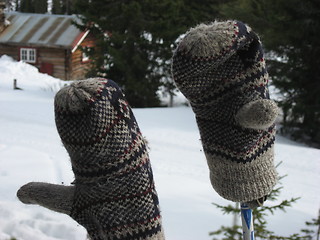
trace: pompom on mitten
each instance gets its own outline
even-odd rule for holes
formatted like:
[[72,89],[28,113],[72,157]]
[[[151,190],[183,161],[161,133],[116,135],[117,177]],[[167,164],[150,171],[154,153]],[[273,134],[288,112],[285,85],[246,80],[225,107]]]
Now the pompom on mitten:
[[158,199],[154,184],[152,171],[145,143],[131,109],[118,86],[112,80],[98,79],[90,79],[82,81],[76,81],[60,90],[55,96],[55,117],[57,129],[64,145],[70,156],[73,171],[75,175],[74,186],[66,186],[43,183],[30,183],[21,187],[17,194],[21,201],[28,204],[38,204],[58,212],[66,213],[87,229],[88,233],[92,240],[139,239],[157,240],[164,239],[161,222]]
[[175,83],[189,101],[195,114],[201,137],[203,147],[209,167],[212,186],[222,197],[232,201],[246,203],[252,208],[257,206],[257,199],[261,204],[265,200],[265,196],[269,194],[276,183],[277,176],[274,164],[274,157],[275,121],[278,111],[276,104],[270,99],[267,86],[268,76],[265,65],[264,56],[258,36],[246,25],[238,21],[216,21],[210,24],[201,24],[189,30],[179,44],[174,54],[172,62],[172,72]]

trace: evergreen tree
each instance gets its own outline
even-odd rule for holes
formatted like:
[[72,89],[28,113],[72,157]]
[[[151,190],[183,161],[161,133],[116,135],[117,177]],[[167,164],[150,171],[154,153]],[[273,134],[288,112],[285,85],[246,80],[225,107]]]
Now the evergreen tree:
[[96,69],[91,73],[95,76],[97,72],[114,80],[122,87],[130,104],[134,107],[140,107],[155,106],[159,105],[159,100],[156,93],[160,84],[160,80],[154,66],[158,64],[163,59],[157,59],[157,52],[153,49],[155,41],[155,39],[149,29],[151,28],[152,16],[151,2],[155,3],[158,1],[106,1],[91,1],[89,5],[87,1],[77,1],[77,9],[85,17],[84,20],[86,27],[89,22],[94,22],[95,24],[90,25],[91,30],[97,34],[100,34],[99,50],[92,51],[92,53],[102,52],[104,54],[99,56],[95,61]]
[[74,7],[74,3],[75,5],[76,0],[52,0],[52,13],[55,14],[61,14],[70,15],[76,13]]
[[282,132],[288,133],[296,139],[303,139],[320,145],[320,66],[319,56],[320,52],[319,42],[320,34],[320,2],[317,0],[306,0],[302,1],[296,0],[265,0],[261,1],[253,0],[236,0],[224,5],[220,10],[221,15],[227,18],[236,18],[246,22],[254,28],[261,36],[266,49],[269,53],[271,57],[268,59],[269,69],[273,84],[279,89],[283,96],[283,99],[279,103],[283,111],[283,125]]
[[[46,13],[48,9],[48,5],[47,0],[21,0],[20,4],[19,9],[21,12],[32,13]],[[17,4],[18,6],[18,1]]]
[[32,4],[34,5],[34,12],[37,13],[47,13],[48,11],[48,4],[47,0],[33,0]]
[[23,12],[30,13],[34,13],[35,9],[34,11],[34,7],[32,3],[32,0],[21,0],[20,5],[20,11]]
[[51,10],[52,14],[63,14],[62,4],[61,0],[52,0],[52,8]]
[[161,83],[166,93],[173,97],[173,96],[177,90],[171,76],[171,59],[173,52],[177,46],[178,40],[190,27],[193,27],[200,23],[214,21],[218,12],[218,7],[221,2],[226,2],[221,0],[182,0],[171,2],[161,1],[148,5],[152,13],[151,29],[149,31],[151,32],[156,43],[160,42],[163,44],[157,45],[157,56],[161,61],[158,67],[161,69]]
[[90,72],[91,76],[95,76],[98,72],[102,75],[115,80],[122,86],[131,105],[135,107],[141,107],[156,106],[160,103],[156,93],[161,85],[164,85],[167,90],[172,94],[175,87],[171,78],[170,68],[172,53],[175,48],[175,43],[179,36],[185,32],[188,28],[203,20],[213,21],[214,17],[213,11],[214,1],[207,1],[203,0],[200,2],[212,2],[202,7],[195,8],[197,1],[193,0],[180,0],[174,1],[166,0],[162,1],[150,0],[131,1],[125,0],[119,1],[103,0],[105,1],[91,0],[78,0],[76,3],[76,11],[83,16],[83,25],[78,27],[83,29],[89,27],[91,31],[96,34],[100,34],[98,38],[100,41],[98,47],[94,49],[90,49],[90,54],[94,56],[93,61],[95,68]]
[[87,8],[87,11],[83,14],[95,23],[91,28],[97,28],[97,24],[101,29],[95,29],[101,36],[100,49],[104,49],[103,53],[98,60],[98,72],[105,74],[107,73],[107,77],[116,81],[124,90],[131,105],[135,107],[143,107],[147,105],[153,106],[158,105],[158,101],[155,95],[155,91],[158,87],[158,83],[151,78],[147,79],[146,76],[151,75],[151,71],[148,67],[148,59],[151,54],[150,49],[150,37],[149,33],[145,31],[145,23],[144,14],[141,5],[138,1],[131,1],[127,2],[119,1],[92,1],[88,6],[86,2],[84,6],[78,3],[81,9]]
[[19,0],[15,0],[15,11],[20,11],[20,1]]
[[[317,218],[310,221],[312,222],[306,222],[307,228],[301,229],[299,233],[292,234],[289,236],[282,236],[278,235],[268,228],[267,222],[267,218],[270,214],[273,215],[279,210],[284,211],[300,198],[292,198],[289,200],[284,200],[277,204],[269,206],[263,206],[253,210],[252,212],[253,216],[254,231],[255,239],[265,240],[266,239],[281,240],[279,239],[296,240],[310,240],[315,239],[315,235],[319,240],[319,231],[317,232],[316,228],[320,229],[320,211]],[[242,240],[242,226],[237,224],[231,226],[222,226],[217,230],[209,233],[210,236],[214,236],[213,240]],[[231,205],[223,206],[213,203],[218,208],[225,214],[231,214],[235,215],[240,216],[240,210],[238,206],[235,207]],[[272,191],[268,197],[268,202],[276,201],[279,197],[282,187],[278,187]]]
[[62,8],[64,12],[64,14],[69,15],[74,14],[75,12],[74,6],[75,2],[75,0],[67,0],[63,1],[63,3]]

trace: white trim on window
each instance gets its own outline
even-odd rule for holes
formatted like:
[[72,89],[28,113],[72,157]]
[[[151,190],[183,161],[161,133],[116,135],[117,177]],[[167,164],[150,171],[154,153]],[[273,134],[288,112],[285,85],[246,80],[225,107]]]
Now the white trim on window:
[[82,62],[86,62],[89,61],[90,58],[89,57],[85,52],[82,52]]
[[25,62],[32,63],[36,63],[36,49],[32,48],[20,48],[20,60]]

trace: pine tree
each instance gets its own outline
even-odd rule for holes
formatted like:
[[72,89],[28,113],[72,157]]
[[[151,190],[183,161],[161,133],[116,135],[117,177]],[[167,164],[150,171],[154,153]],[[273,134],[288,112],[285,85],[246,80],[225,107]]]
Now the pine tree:
[[75,13],[74,5],[76,0],[63,0],[65,1],[61,1],[61,9],[63,14],[70,15]]
[[59,14],[61,13],[60,6],[60,1],[58,0],[52,0],[52,6],[51,10],[52,14]]
[[32,5],[33,3],[34,8],[34,12],[37,13],[47,13],[48,11],[48,4],[47,0],[33,0]]
[[52,0],[52,8],[51,10],[52,14],[63,14],[62,5],[61,1],[59,0]]
[[[285,211],[289,207],[290,207],[299,200],[299,196],[298,198],[292,198],[288,200],[284,200],[277,204],[271,206],[267,205],[257,208],[252,211],[253,217],[254,231],[255,239],[258,240],[267,240],[265,239],[276,240],[284,239],[291,240],[312,240],[317,235],[319,239],[319,230],[317,233],[314,229],[316,227],[320,228],[320,211],[317,219],[312,219],[311,222],[306,222],[307,229],[303,229],[298,233],[292,234],[289,236],[281,236],[268,229],[267,223],[267,217],[275,214],[278,210]],[[236,224],[232,226],[221,226],[220,229],[214,231],[209,233],[210,236],[217,236],[218,238],[214,237],[213,240],[242,240],[242,226]],[[240,214],[240,210],[238,205],[236,206],[229,205],[225,206],[213,203],[213,204],[223,212],[223,214],[231,214],[239,216]],[[272,202],[278,199],[280,194],[283,187],[278,187],[273,190],[268,197],[268,203]],[[280,177],[279,182],[281,184],[280,180],[284,177]],[[307,227],[313,227],[311,229]]]
[[33,0],[21,0],[20,5],[20,11],[23,12],[29,13],[33,13],[35,12],[34,7],[32,1]]
[[15,11],[20,11],[20,1],[19,0],[15,0]]
[[[85,18],[85,24],[92,22],[96,23],[89,26],[95,34],[100,34],[100,41],[97,49],[92,51],[92,55],[102,51],[105,54],[97,57],[94,61],[96,68],[91,73],[93,76],[99,73],[116,81],[123,89],[130,104],[134,107],[142,107],[159,106],[159,100],[156,92],[161,84],[160,79],[164,70],[161,66],[163,62],[160,49],[164,46],[163,41],[156,37],[156,34],[153,35],[151,31],[155,29],[154,23],[155,5],[159,6],[158,1],[153,0],[135,1],[93,1],[88,5],[88,1],[77,1],[76,8]],[[159,18],[159,28],[164,26]],[[167,5],[170,5],[170,1],[168,1]]]
[[[90,1],[86,0],[78,0],[76,3],[76,11],[83,16],[83,22],[82,29],[89,27],[92,32],[99,35],[98,39],[100,40],[97,48],[89,50],[93,56],[93,62],[96,67],[88,74],[93,77],[99,73],[118,82],[124,90],[129,101],[134,107],[140,107],[157,106],[159,103],[157,92],[160,86],[164,86],[170,94],[174,93],[175,86],[171,78],[170,67],[171,69],[171,59],[176,42],[180,35],[184,33],[189,28],[202,21],[212,21],[214,18],[213,6],[215,1],[201,0],[204,6],[196,8],[196,0],[182,0],[172,1],[168,0],[160,1],[153,0],[127,1],[114,1],[106,0],[102,1],[94,0]],[[99,53],[102,53],[99,58]]]
[[19,4],[19,2],[15,2],[17,3],[17,7],[19,5],[19,9],[21,12],[32,13],[46,13],[48,9],[48,5],[47,0],[21,0],[20,5]]

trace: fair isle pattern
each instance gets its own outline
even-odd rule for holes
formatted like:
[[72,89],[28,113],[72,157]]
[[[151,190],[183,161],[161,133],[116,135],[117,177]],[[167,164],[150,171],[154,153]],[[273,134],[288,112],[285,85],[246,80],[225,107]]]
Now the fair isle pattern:
[[[217,192],[223,197],[230,200],[243,202],[254,200],[268,194],[276,182],[276,174],[273,164],[273,154],[269,153],[273,151],[275,131],[274,125],[267,129],[259,130],[241,127],[237,122],[235,116],[241,107],[250,102],[262,99],[270,99],[267,86],[268,80],[268,74],[266,70],[260,41],[257,35],[246,25],[237,21],[227,21],[225,22],[215,22],[208,25],[200,25],[190,30],[182,40],[173,56],[172,69],[173,77],[178,87],[190,102],[196,117],[202,143],[209,165],[212,184]],[[257,173],[251,173],[252,169],[259,170],[259,179],[265,183],[261,190],[255,189],[253,182],[257,180]],[[200,54],[195,53],[201,48]],[[242,189],[249,188],[249,192]],[[197,48],[197,45],[205,45]],[[204,52],[203,48],[209,49]]]
[[164,239],[162,229],[158,198],[155,189],[152,171],[145,142],[131,109],[118,86],[112,80],[100,79],[90,79],[82,81],[76,81],[58,92],[55,99],[55,116],[57,128],[63,143],[69,153],[75,178],[74,184],[76,188],[71,216],[79,223],[86,228],[92,240],[121,239]]

